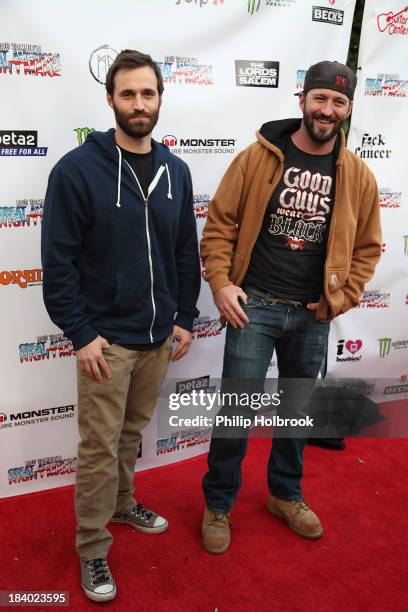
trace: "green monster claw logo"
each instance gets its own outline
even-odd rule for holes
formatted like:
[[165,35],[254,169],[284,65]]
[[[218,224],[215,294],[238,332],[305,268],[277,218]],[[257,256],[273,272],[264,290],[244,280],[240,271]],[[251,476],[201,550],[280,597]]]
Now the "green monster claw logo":
[[73,130],[76,134],[78,139],[78,145],[82,145],[85,141],[89,133],[90,133],[96,130],[93,128],[83,127],[85,128],[77,128]]
[[258,11],[260,6],[260,0],[248,0],[248,11],[252,16],[254,13],[254,12]]
[[379,343],[379,349],[380,357],[384,357],[389,354],[391,346],[391,338],[383,337],[385,338],[382,338],[378,339]]
[[404,255],[408,255],[408,235],[404,235],[403,237],[404,243]]

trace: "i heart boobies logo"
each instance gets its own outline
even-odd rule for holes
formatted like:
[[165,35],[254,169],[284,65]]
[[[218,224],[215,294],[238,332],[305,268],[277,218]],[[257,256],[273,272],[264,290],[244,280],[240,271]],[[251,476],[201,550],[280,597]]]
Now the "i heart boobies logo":
[[361,349],[362,345],[362,340],[358,339],[359,340],[348,340],[346,343],[346,348],[350,353],[354,355],[356,353]]

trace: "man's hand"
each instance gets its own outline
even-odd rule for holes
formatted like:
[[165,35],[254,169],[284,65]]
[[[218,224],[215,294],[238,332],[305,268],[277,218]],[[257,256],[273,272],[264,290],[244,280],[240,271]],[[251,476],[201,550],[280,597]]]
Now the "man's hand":
[[173,362],[177,361],[183,357],[189,352],[192,341],[192,333],[176,325],[173,325],[173,335],[175,340],[177,340],[178,344],[174,350],[171,357],[171,361]]
[[97,338],[87,345],[76,351],[76,355],[79,366],[79,368],[83,371],[93,380],[99,383],[103,383],[100,368],[109,380],[112,377],[111,372],[103,356],[102,349],[110,346],[107,340],[98,335]]
[[230,285],[222,288],[215,292],[213,297],[216,305],[220,313],[221,317],[225,318],[234,328],[239,328],[243,329],[248,322],[249,324],[249,319],[239,304],[239,297],[246,305],[247,301],[247,296],[243,290],[239,287],[234,285]]
[[307,309],[312,310],[317,310],[319,303],[320,302],[315,302],[317,303],[308,303],[307,305]]

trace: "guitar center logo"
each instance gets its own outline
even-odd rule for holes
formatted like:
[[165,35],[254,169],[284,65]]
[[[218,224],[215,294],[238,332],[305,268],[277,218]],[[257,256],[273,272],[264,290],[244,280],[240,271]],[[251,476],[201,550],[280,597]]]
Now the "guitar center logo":
[[334,25],[343,25],[344,19],[344,11],[336,9],[329,8],[318,6],[312,6],[312,21],[324,23],[328,23]]
[[193,339],[198,339],[211,337],[220,335],[221,333],[220,324],[218,319],[212,319],[208,316],[200,316],[194,320],[193,325],[192,333]]
[[[359,361],[363,358],[361,354],[357,355],[360,351],[362,347],[363,343],[361,339],[353,340],[349,340],[339,339],[337,346],[337,353],[336,362],[346,362]],[[345,356],[344,350],[346,349],[347,353]]]
[[163,61],[156,62],[160,69],[162,74],[164,84],[172,83],[182,85],[198,85],[205,86],[214,85],[214,73],[213,66],[208,64],[201,64],[197,58],[171,56],[166,56]]
[[161,142],[170,148],[172,152],[177,155],[202,154],[234,154],[236,145],[236,139],[226,138],[182,138],[178,139],[175,135],[168,134],[168,135],[163,136]]
[[156,455],[170,454],[177,451],[181,451],[192,447],[209,443],[211,438],[211,428],[207,428],[203,429],[184,430],[176,432],[168,438],[162,438],[157,440],[156,447]]
[[[263,0],[263,5],[276,8],[287,8],[291,7],[295,5],[297,0]],[[256,13],[260,10],[262,0],[248,0],[248,5],[247,9],[249,14],[252,15]]]
[[101,46],[91,52],[88,62],[89,70],[93,78],[100,84],[105,85],[106,81],[106,77],[109,69],[115,60],[118,54],[119,53],[107,44]]
[[24,466],[14,467],[8,470],[8,477],[9,485],[14,485],[37,480],[47,479],[51,477],[66,475],[75,473],[77,469],[77,457],[72,457],[64,458],[60,455],[57,456],[41,458],[26,461]]
[[35,362],[60,358],[66,358],[75,355],[72,342],[62,334],[51,334],[37,337],[36,341],[34,342],[23,343],[19,344],[19,353],[20,363]]
[[394,11],[389,11],[385,13],[380,13],[377,17],[377,25],[378,29],[381,33],[385,33],[389,35],[408,35],[408,5]]
[[236,86],[249,87],[277,88],[279,84],[279,61],[240,60],[235,60]]
[[193,203],[194,211],[196,219],[206,219],[208,214],[208,207],[210,200],[209,194],[201,194],[203,195],[198,194],[193,196]]
[[42,285],[42,268],[37,269],[31,269],[8,271],[0,271],[0,285],[7,286],[12,285],[16,285],[24,290],[28,287]]
[[391,295],[390,293],[382,292],[375,290],[370,290],[364,292],[363,296],[360,301],[358,308],[365,309],[381,309],[390,307],[390,299]]
[[393,342],[390,337],[384,337],[379,339],[378,338],[379,346],[379,354],[381,358],[384,358],[390,354],[391,349],[397,350],[401,350],[408,349],[408,340],[400,340]]
[[208,5],[209,6],[221,6],[224,4],[225,0],[176,0],[176,6],[181,6],[179,5],[185,6],[186,4],[190,6],[195,6],[201,8]]
[[370,77],[366,78],[364,96],[390,97],[408,97],[408,80],[399,78],[399,75],[385,74],[378,74],[377,77]]
[[0,228],[8,228],[35,227],[41,223],[43,217],[44,201],[43,199],[26,199],[22,200],[16,200],[16,206],[0,206]]
[[13,413],[8,416],[3,413],[3,422],[0,416],[0,429],[16,427],[22,427],[42,423],[60,420],[64,420],[74,418],[76,414],[76,404],[69,405],[61,406],[56,407],[25,411]]
[[0,130],[0,156],[23,156],[27,157],[32,156],[47,156],[48,147],[38,147],[38,131],[4,130]]
[[21,43],[0,43],[0,75],[5,74],[21,76],[60,77],[61,73],[60,54],[53,52],[43,52],[41,46],[37,45]]
[[356,147],[354,153],[362,159],[389,159],[391,156],[393,150],[386,148],[386,142],[382,134],[378,134],[373,136],[365,132],[362,137],[360,146]]
[[379,200],[381,208],[388,208],[392,209],[401,207],[402,192],[395,192],[388,188],[379,188]]
[[76,135],[78,142],[78,146],[82,145],[85,141],[90,133],[95,131],[95,129],[93,128],[84,127],[82,128],[76,128],[73,130]]

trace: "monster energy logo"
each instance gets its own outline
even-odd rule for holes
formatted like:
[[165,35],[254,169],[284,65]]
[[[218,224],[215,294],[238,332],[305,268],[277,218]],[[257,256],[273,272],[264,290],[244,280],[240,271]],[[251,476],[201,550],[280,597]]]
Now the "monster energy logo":
[[404,235],[403,237],[404,243],[404,255],[408,255],[408,235]]
[[260,0],[248,0],[248,11],[252,16],[254,13],[254,12],[259,10],[260,4]]
[[378,339],[379,343],[379,345],[380,357],[384,357],[389,354],[389,353],[391,346],[391,338],[380,338],[382,339]]
[[89,133],[90,133],[96,130],[93,128],[83,127],[85,128],[78,128],[74,129],[75,134],[76,133],[78,141],[78,145],[82,145],[85,141]]

